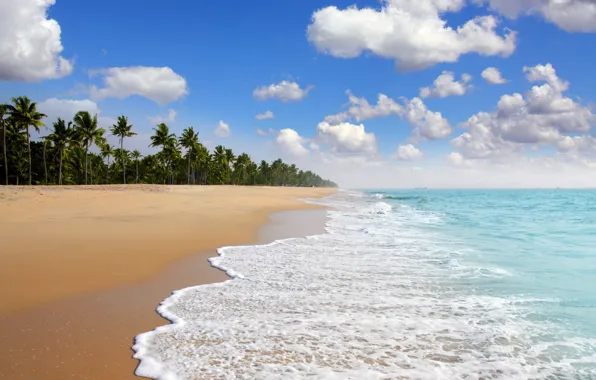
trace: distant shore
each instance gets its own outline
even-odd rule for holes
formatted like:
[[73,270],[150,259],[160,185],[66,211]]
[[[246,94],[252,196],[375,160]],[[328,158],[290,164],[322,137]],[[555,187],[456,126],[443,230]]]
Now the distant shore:
[[[164,323],[152,310],[173,290],[182,287],[225,280],[225,275],[209,266],[207,261],[217,247],[255,242],[260,228],[269,221],[269,214],[285,210],[316,209],[314,205],[299,202],[296,198],[316,198],[334,193],[334,189],[215,186],[191,186],[116,185],[81,187],[0,187],[0,239],[2,246],[0,257],[0,335],[6,344],[0,350],[0,378],[12,379],[21,376],[40,376],[45,379],[61,379],[74,376],[92,379],[133,378],[134,363],[130,349],[134,335]],[[292,231],[273,232],[267,239],[292,236]]]

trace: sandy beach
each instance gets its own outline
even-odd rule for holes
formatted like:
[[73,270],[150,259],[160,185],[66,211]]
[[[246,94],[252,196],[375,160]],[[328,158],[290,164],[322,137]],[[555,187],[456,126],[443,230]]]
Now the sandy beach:
[[[165,323],[153,310],[172,290],[188,286],[225,280],[225,275],[209,266],[207,261],[217,247],[293,236],[280,221],[273,222],[266,233],[263,229],[271,213],[286,210],[312,209],[317,207],[296,200],[301,198],[326,196],[335,190],[310,188],[176,187],[150,186],[111,186],[107,187],[66,187],[4,188],[0,190],[0,239],[2,246],[0,253],[0,334],[3,344],[0,348],[0,378],[55,379],[132,379],[135,365],[130,348],[134,335]],[[323,218],[316,223],[293,222],[303,224],[312,224],[310,234],[322,229]]]

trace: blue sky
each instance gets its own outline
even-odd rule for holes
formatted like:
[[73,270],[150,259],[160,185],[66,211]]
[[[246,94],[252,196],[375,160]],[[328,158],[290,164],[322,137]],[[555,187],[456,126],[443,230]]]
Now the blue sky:
[[[177,133],[193,124],[208,147],[220,144],[247,151],[255,160],[281,158],[318,171],[348,187],[377,186],[483,187],[594,186],[596,142],[592,137],[595,78],[592,69],[596,53],[596,4],[578,0],[527,1],[523,7],[504,0],[488,0],[479,5],[466,0],[311,1],[255,1],[202,2],[180,1],[170,6],[154,1],[3,0],[0,15],[0,96],[2,102],[13,96],[26,95],[45,106],[48,115],[65,117],[81,104],[98,112],[106,126],[120,114],[128,115],[139,135],[129,146],[150,153],[146,144],[158,115]],[[320,123],[347,110],[348,91],[375,107],[378,94],[384,94],[401,108],[367,117],[360,106],[351,117],[345,116],[320,129]],[[482,33],[446,35],[440,21],[455,29],[478,17],[488,17],[499,25]],[[420,88],[430,86],[446,70],[462,85],[445,87],[438,97],[420,97]],[[300,100],[280,101],[286,88],[273,88],[281,83],[295,83],[306,92],[298,94]],[[518,93],[526,100],[522,103],[495,113],[502,96]],[[487,67],[497,68],[507,83],[491,84],[480,75]],[[230,127],[231,135],[218,138],[213,132],[221,120]],[[462,125],[471,117],[480,112],[493,113],[485,121]],[[262,86],[273,97],[262,101],[252,93]],[[152,79],[151,69],[169,70],[161,82]],[[407,106],[415,104],[420,115],[407,119]],[[62,73],[55,67],[60,56],[67,61],[68,68]],[[274,119],[256,120],[256,114],[272,111]],[[525,96],[534,85],[542,98]],[[423,123],[426,131],[416,137],[416,123]],[[427,118],[425,112],[440,113],[440,121]],[[111,88],[104,80],[111,77],[118,83]],[[461,83],[462,73],[472,77]],[[400,157],[396,157],[400,144],[404,148]],[[256,132],[259,128],[267,132],[265,137]],[[44,18],[56,20],[49,27]],[[408,69],[396,69],[396,62]]]

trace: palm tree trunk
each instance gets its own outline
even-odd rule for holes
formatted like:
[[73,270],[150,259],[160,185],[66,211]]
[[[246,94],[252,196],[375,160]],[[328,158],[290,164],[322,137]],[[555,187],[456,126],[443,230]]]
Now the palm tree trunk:
[[30,139],[29,126],[27,126],[27,136],[28,144],[29,166],[29,185],[33,184],[32,183],[32,169],[31,154]]
[[3,150],[4,158],[5,178],[5,185],[8,185],[8,171],[7,156],[6,137],[6,124],[4,120],[2,120],[3,128]]
[[62,167],[63,153],[63,149],[60,149],[60,153],[59,170],[59,185],[62,185]]
[[190,162],[191,156],[189,151],[188,157],[188,161],[187,176],[187,181],[189,185],[190,183]]
[[44,163],[45,181],[46,186],[48,183],[47,164],[46,163],[46,148],[47,140],[44,139],[44,159]]
[[88,182],[87,179],[87,171],[88,167],[87,163],[88,153],[88,146],[86,146],[85,153],[85,184],[86,186]]
[[138,166],[138,160],[136,160],[136,183],[140,182],[139,181]]
[[106,175],[106,184],[110,183],[109,182],[109,156],[107,156],[107,160]]
[[123,183],[126,184],[126,175],[125,160],[123,146],[123,138],[121,138],[121,152],[122,156],[121,156],[123,171]]

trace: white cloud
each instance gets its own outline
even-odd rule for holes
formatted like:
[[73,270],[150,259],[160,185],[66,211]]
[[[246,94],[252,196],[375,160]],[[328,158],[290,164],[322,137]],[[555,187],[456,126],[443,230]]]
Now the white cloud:
[[396,155],[396,159],[404,161],[409,161],[416,160],[422,158],[423,154],[420,150],[411,144],[401,145],[399,146]]
[[257,120],[262,120],[273,119],[274,117],[274,116],[273,112],[268,110],[268,111],[265,112],[261,114],[257,114],[256,117]]
[[141,96],[154,101],[160,105],[168,104],[181,98],[188,94],[188,89],[186,80],[168,67],[151,67],[136,66],[132,67],[117,67],[92,71],[90,75],[101,75],[104,86],[102,89],[92,85],[90,89],[91,97],[98,100],[112,97],[122,99],[135,95]]
[[47,9],[54,4],[56,0],[2,0],[0,4],[0,81],[39,81],[45,79],[55,79],[70,75],[73,69],[73,62],[62,57],[61,28],[57,21],[47,18]]
[[557,145],[564,149],[576,141],[567,139],[566,135],[572,133],[587,133],[596,119],[591,110],[564,96],[563,92],[568,88],[568,83],[559,79],[551,64],[523,68],[530,82],[541,81],[548,82],[539,86],[533,86],[524,96],[518,93],[510,95],[503,95],[498,103],[496,112],[478,112],[461,125],[468,131],[453,139],[451,143],[465,159],[489,159],[493,162],[520,158],[526,146],[541,145]]
[[270,99],[277,99],[283,102],[299,101],[308,95],[308,93],[315,87],[310,86],[303,90],[297,82],[283,81],[277,84],[272,84],[268,86],[261,86],[254,90],[253,95],[257,100],[264,101]]
[[414,127],[414,140],[427,139],[433,140],[445,138],[450,134],[452,130],[448,121],[444,118],[440,112],[431,112],[420,98],[414,98],[410,100],[406,98],[401,98],[404,104],[403,106],[384,94],[379,94],[377,104],[371,106],[365,98],[359,98],[355,96],[348,90],[350,108],[348,110],[339,114],[326,116],[324,122],[330,125],[339,125],[344,123],[348,120],[355,120],[359,122],[364,120],[393,115],[399,116],[407,121]]
[[270,128],[266,131],[260,128],[257,128],[256,133],[261,136],[265,136],[263,137],[274,135],[278,133],[278,131],[272,128]]
[[220,120],[217,127],[214,129],[213,133],[216,137],[223,138],[229,137],[231,135],[231,131],[230,126],[226,123],[224,121]]
[[46,124],[54,122],[57,118],[61,118],[67,121],[71,121],[78,111],[87,111],[92,115],[101,113],[97,103],[87,99],[83,100],[49,98],[37,104],[38,111],[47,115]]
[[596,137],[591,136],[587,135],[581,136],[573,136],[575,137],[566,136],[559,140],[556,145],[559,152],[563,154],[570,155],[576,158],[583,157],[587,157],[596,158]]
[[177,113],[175,110],[171,109],[168,110],[168,115],[164,117],[164,116],[160,115],[154,116],[149,118],[149,122],[154,125],[156,125],[162,123],[166,123],[166,124],[170,123],[174,123],[176,119]]
[[472,87],[468,84],[471,80],[471,76],[467,74],[463,74],[460,81],[455,81],[454,72],[443,71],[435,80],[432,87],[424,87],[420,89],[420,98],[436,97],[443,98],[451,96],[462,96]]
[[466,0],[382,0],[383,7],[379,10],[368,8],[359,9],[354,6],[341,10],[334,6],[326,7],[315,12],[312,17],[312,21],[307,30],[308,39],[319,51],[341,58],[355,58],[368,51],[382,57],[395,60],[397,69],[402,71],[422,69],[443,62],[456,62],[462,54],[476,53],[487,56],[509,56],[515,50],[516,34],[510,31],[500,36],[496,31],[498,22],[494,16],[479,16],[455,28],[449,27],[441,16],[444,12],[458,12],[464,5]]
[[508,81],[504,78],[503,78],[501,73],[497,68],[493,67],[489,67],[482,71],[481,75],[489,84],[498,85],[500,84],[504,84]]
[[331,124],[339,124],[349,119],[353,119],[359,122],[369,119],[394,115],[399,115],[402,111],[402,106],[395,102],[394,100],[383,94],[378,94],[377,105],[370,105],[365,98],[359,98],[353,95],[350,90],[346,91],[346,92],[349,97],[349,103],[350,107],[347,111],[334,115],[325,116],[325,121]]
[[557,91],[562,92],[566,91],[569,87],[569,83],[558,78],[556,71],[552,65],[549,63],[545,65],[537,65],[533,67],[525,66],[523,70],[527,74],[527,78],[530,82],[534,82],[541,81],[546,82],[553,88]]
[[343,123],[336,125],[331,125],[326,122],[320,122],[317,127],[317,138],[319,142],[329,148],[330,152],[336,155],[375,155],[377,152],[377,144],[375,134],[366,132],[364,125],[356,125],[348,123]]
[[97,114],[99,126],[107,129],[117,121],[111,117],[103,116],[99,107],[96,103],[88,99],[81,100],[65,99],[50,98],[38,103],[37,107],[38,111],[47,115],[47,118],[44,118],[43,121],[47,128],[43,128],[41,134],[43,136],[47,135],[53,124],[59,117],[69,123],[79,111],[86,111],[93,115]]
[[521,15],[532,15],[536,14],[541,16],[545,19],[563,29],[570,32],[596,32],[596,2],[593,0],[476,0],[490,3],[491,8],[511,18],[515,18]]
[[448,137],[451,133],[452,129],[448,121],[444,118],[440,112],[431,112],[420,98],[414,98],[411,100],[405,100],[406,104],[403,116],[414,128],[413,136],[416,141],[423,139],[436,140]]
[[447,156],[447,160],[451,165],[456,166],[465,166],[467,162],[461,154],[456,152],[452,152]]
[[277,136],[275,142],[281,151],[295,157],[301,157],[305,156],[309,154],[309,150],[304,146],[306,140],[299,135],[295,130],[288,128],[279,131]]

